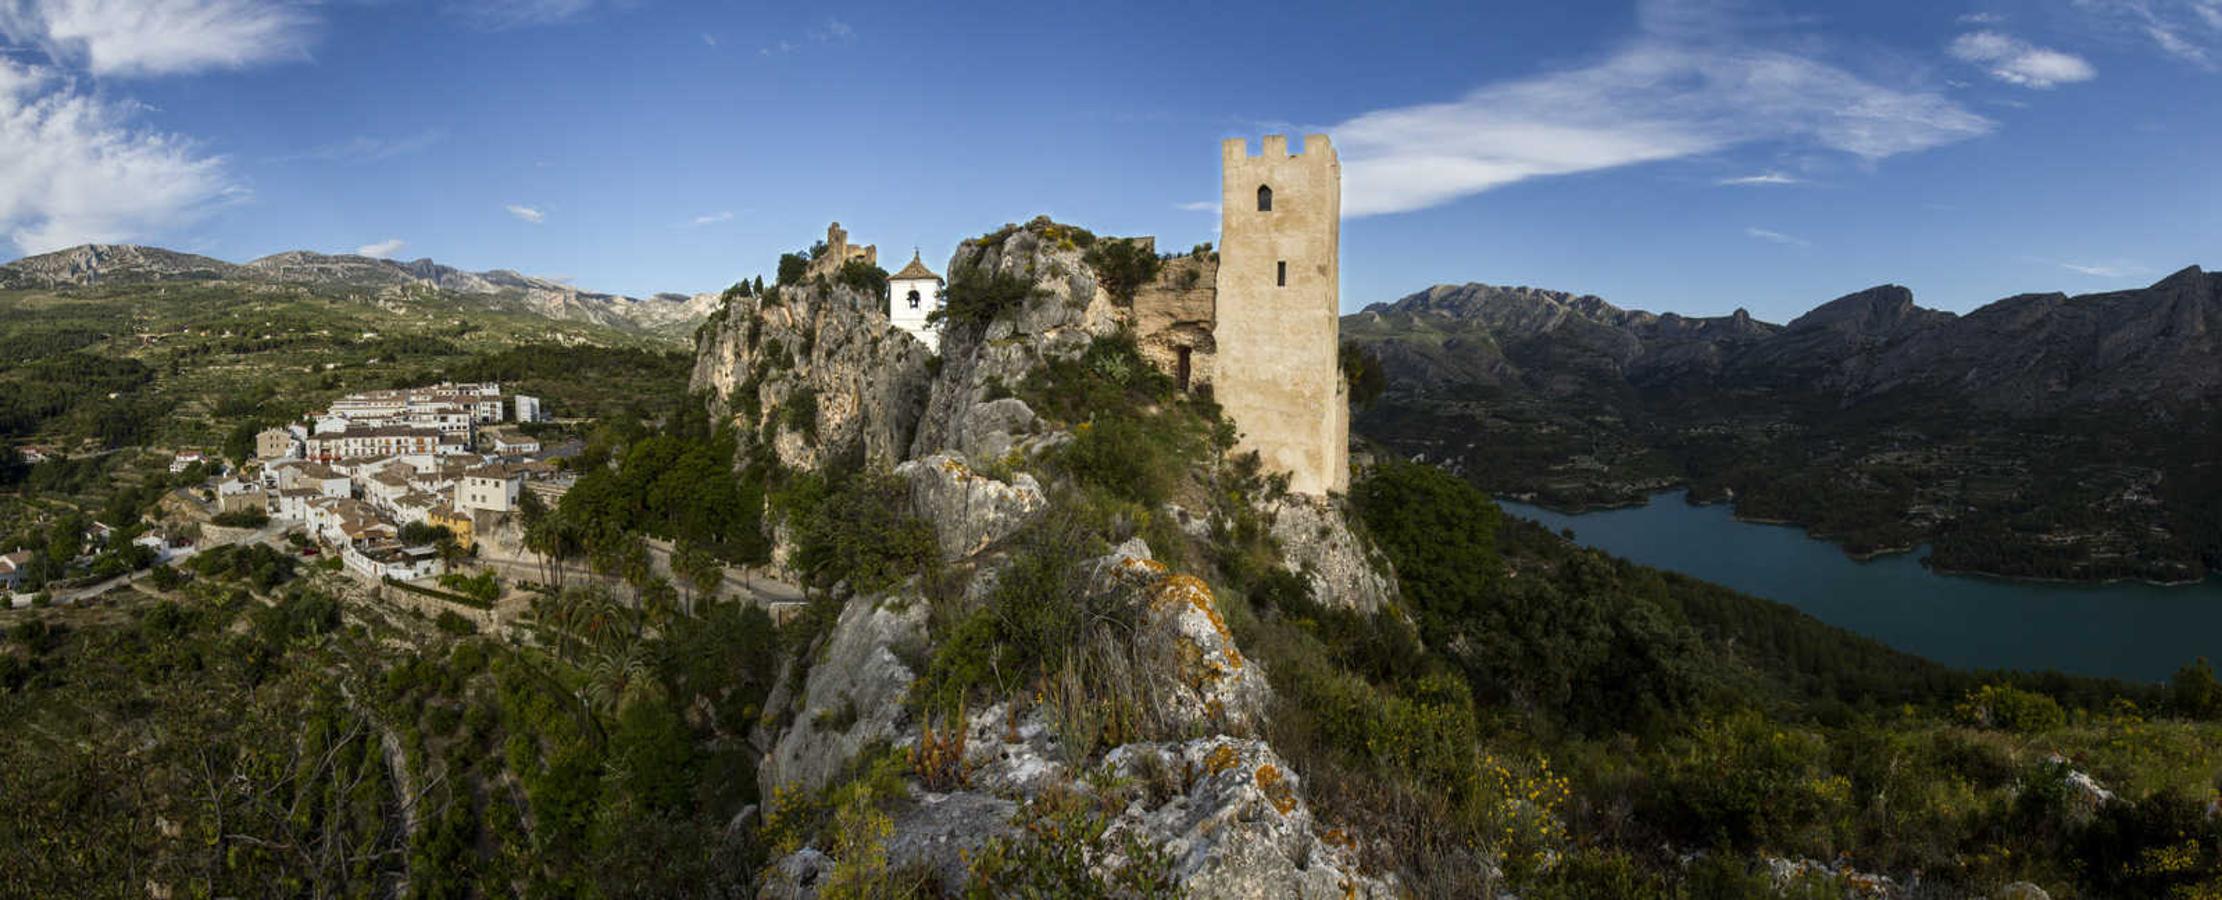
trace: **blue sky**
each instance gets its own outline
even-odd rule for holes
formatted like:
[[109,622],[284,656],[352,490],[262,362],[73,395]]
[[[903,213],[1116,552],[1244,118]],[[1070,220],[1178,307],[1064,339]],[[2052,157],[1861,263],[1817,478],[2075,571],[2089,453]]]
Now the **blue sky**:
[[0,257],[99,240],[152,243],[238,261],[296,247],[516,269],[617,292],[706,291],[760,272],[838,219],[894,268],[915,245],[939,269],[958,240],[1042,212],[1110,234],[1154,234],[1176,248],[1215,238],[1219,139],[1276,132],[1330,132],[1345,159],[1344,306],[1350,310],[1441,282],[1485,281],[1597,293],[1623,306],[1711,315],[1742,307],[1779,322],[1832,297],[1884,282],[1908,284],[1925,305],[1960,310],[2023,291],[2092,291],[2144,285],[2188,264],[2222,265],[2222,0],[2101,0],[1827,3],[1702,0],[1533,3],[780,5],[646,0],[0,0]]

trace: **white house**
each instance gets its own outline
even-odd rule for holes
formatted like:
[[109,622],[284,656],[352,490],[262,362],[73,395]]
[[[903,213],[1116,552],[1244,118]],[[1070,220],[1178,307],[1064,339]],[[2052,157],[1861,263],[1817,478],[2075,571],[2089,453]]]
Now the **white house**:
[[435,577],[443,573],[444,567],[434,548],[418,547],[363,549],[350,544],[342,547],[342,561],[350,571],[372,581],[389,578],[399,581],[412,581]]
[[496,464],[467,470],[457,482],[454,507],[465,512],[482,510],[503,513],[511,512],[516,506],[523,488],[524,479],[522,471],[510,466]]
[[541,450],[541,444],[537,439],[525,435],[504,433],[494,436],[493,449],[497,455],[510,456],[536,453]]
[[200,451],[184,451],[176,454],[169,466],[170,473],[175,474],[183,472],[192,465],[205,462],[207,457]]
[[519,422],[538,422],[543,420],[543,413],[541,401],[538,397],[517,394],[514,398],[515,420]]
[[913,260],[889,278],[889,318],[892,324],[918,338],[931,350],[938,352],[938,323],[928,323],[928,316],[942,306],[941,293],[944,280],[925,266],[915,251]]

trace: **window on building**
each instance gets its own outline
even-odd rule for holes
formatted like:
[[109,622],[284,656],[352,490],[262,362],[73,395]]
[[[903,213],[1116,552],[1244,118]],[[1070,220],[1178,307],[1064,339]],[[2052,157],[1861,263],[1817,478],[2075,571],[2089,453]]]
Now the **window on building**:
[[1277,261],[1277,286],[1281,286],[1285,287],[1287,283],[1287,265],[1286,261]]
[[1272,212],[1273,192],[1269,186],[1261,185],[1257,191],[1257,210],[1263,212]]
[[1190,390],[1192,378],[1192,348],[1185,346],[1177,347],[1176,375],[1179,386],[1183,392]]
[[921,295],[919,291],[914,289],[907,292],[907,299],[909,307],[913,309],[918,309],[921,305]]

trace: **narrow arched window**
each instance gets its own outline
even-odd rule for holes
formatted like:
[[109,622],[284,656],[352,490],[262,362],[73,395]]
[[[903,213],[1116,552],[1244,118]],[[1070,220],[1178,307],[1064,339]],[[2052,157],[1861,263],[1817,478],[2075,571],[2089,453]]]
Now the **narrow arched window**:
[[910,308],[915,309],[919,308],[921,304],[921,293],[917,290],[910,290],[907,295],[907,300]]
[[1257,210],[1263,212],[1272,212],[1273,192],[1269,186],[1261,185],[1257,191]]

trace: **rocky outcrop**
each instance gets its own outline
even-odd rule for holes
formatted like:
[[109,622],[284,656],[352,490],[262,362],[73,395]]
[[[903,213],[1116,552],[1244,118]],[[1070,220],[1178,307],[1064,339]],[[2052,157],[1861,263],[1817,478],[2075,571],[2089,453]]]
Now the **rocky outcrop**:
[[1365,545],[1349,527],[1345,512],[1338,501],[1301,495],[1287,495],[1270,510],[1272,520],[1271,533],[1283,548],[1283,565],[1306,576],[1313,599],[1325,605],[1369,614],[1389,607],[1395,597],[1394,580],[1385,573],[1387,562]]
[[923,649],[926,645],[927,603],[913,599],[860,598],[850,601],[809,668],[798,698],[793,702],[793,717],[759,765],[758,781],[767,797],[777,788],[817,790],[852,763],[865,748],[878,742],[894,742],[905,735],[911,723],[905,697],[917,675],[897,652],[901,648]]
[[1140,662],[1159,683],[1158,700],[1162,705],[1157,711],[1176,731],[1203,725],[1249,734],[1262,725],[1272,698],[1271,688],[1259,667],[1240,652],[1222,617],[1211,587],[1193,575],[1173,574],[1159,578],[1147,590],[1147,603],[1140,628]]
[[709,392],[712,410],[732,424],[747,449],[767,443],[783,466],[811,471],[837,460],[889,466],[905,458],[926,396],[928,351],[889,325],[880,299],[837,285],[788,285],[765,297],[735,296],[699,337],[690,390]]
[[1146,782],[1174,772],[1187,775],[1175,793],[1156,804],[1135,803],[1109,827],[1109,835],[1132,833],[1171,856],[1173,877],[1186,896],[1205,898],[1310,898],[1397,897],[1395,883],[1360,874],[1346,849],[1322,839],[1301,794],[1298,778],[1264,741],[1216,737],[1179,743],[1129,744],[1107,755],[1104,767],[1116,776]]
[[940,453],[898,464],[894,472],[909,483],[910,512],[934,528],[944,560],[954,561],[977,553],[1018,531],[1047,508],[1047,500],[1034,476],[1020,472],[1005,482],[974,471],[960,454]]
[[1002,422],[974,419],[972,409],[1009,393],[1045,360],[1080,354],[1095,337],[1116,332],[1122,319],[1109,294],[1100,287],[1071,229],[1043,218],[960,244],[950,263],[952,305],[973,280],[995,276],[1022,279],[1033,291],[1014,308],[985,322],[950,321],[941,336],[942,361],[910,452],[913,458],[970,445],[977,451]]

